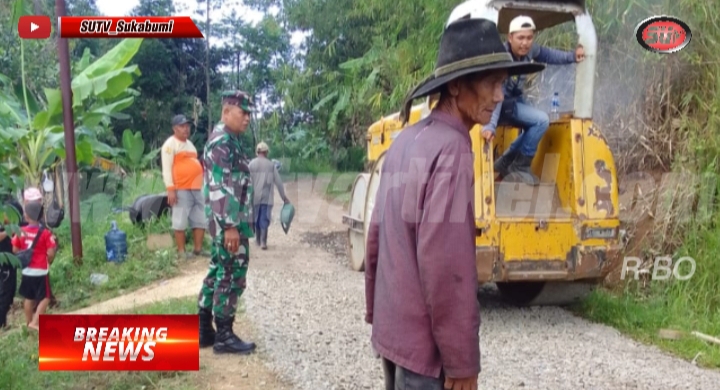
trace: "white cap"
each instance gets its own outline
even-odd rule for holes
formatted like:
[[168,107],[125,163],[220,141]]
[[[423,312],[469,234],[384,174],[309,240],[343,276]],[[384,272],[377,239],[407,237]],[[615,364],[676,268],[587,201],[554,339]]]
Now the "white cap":
[[532,19],[528,16],[524,16],[520,15],[513,19],[510,23],[508,33],[512,33],[525,30],[530,30],[535,31],[536,27]]
[[42,195],[40,191],[35,187],[30,187],[24,190],[24,201],[27,202],[42,200]]

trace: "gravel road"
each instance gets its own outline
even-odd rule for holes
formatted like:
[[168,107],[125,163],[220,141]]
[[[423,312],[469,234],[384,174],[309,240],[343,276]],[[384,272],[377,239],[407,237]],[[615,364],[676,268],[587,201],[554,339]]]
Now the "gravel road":
[[[294,199],[298,212],[290,234],[285,236],[275,220],[270,234],[268,251],[253,250],[245,302],[247,312],[259,333],[259,349],[269,357],[268,364],[283,378],[293,382],[297,389],[382,389],[382,371],[369,346],[370,327],[364,323],[364,275],[353,271],[346,265],[344,231],[340,223],[342,210],[338,203],[329,206],[320,198],[290,184],[288,194]],[[626,389],[668,390],[672,389],[715,390],[720,388],[720,373],[695,367],[689,363],[669,356],[654,348],[635,343],[612,328],[587,322],[559,308],[540,308],[520,309],[503,305],[491,285],[482,296],[481,354],[482,358],[481,389],[531,389],[535,390]]]

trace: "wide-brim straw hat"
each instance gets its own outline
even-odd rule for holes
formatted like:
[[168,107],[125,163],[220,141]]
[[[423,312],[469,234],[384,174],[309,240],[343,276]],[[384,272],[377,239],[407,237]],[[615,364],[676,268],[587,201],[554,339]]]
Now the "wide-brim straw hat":
[[539,72],[545,68],[543,64],[523,62],[514,62],[501,40],[496,24],[488,19],[476,18],[457,20],[447,26],[441,38],[436,64],[434,72],[414,88],[409,94],[406,100],[403,111],[403,117],[407,118],[413,100],[437,93],[442,86],[455,79],[473,73],[494,70],[507,70],[509,76]]

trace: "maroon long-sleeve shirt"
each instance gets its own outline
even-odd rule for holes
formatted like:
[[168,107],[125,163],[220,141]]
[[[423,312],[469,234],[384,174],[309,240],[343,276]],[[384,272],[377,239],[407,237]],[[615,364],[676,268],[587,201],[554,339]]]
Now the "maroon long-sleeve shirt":
[[479,327],[480,317],[476,296],[478,284],[475,257],[474,189],[474,178],[472,148],[468,129],[460,119],[435,109],[428,117],[403,130],[393,143],[386,155],[371,221],[366,251],[366,321],[372,324],[372,345],[379,354],[402,367],[426,376],[439,377],[442,369],[446,377],[461,378],[476,376],[480,371]]

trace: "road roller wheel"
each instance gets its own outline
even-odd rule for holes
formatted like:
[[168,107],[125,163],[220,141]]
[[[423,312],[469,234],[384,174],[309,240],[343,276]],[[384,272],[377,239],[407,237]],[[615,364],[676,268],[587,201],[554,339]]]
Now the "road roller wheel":
[[364,259],[365,257],[365,244],[364,235],[348,228],[348,248],[350,259],[350,267],[355,271],[361,272],[364,271],[365,265]]
[[587,297],[593,290],[597,284],[591,281],[573,281],[571,282],[500,282],[496,283],[498,289],[503,297],[511,303],[520,306],[567,306],[581,301]]
[[348,241],[347,241],[350,264],[351,269],[358,271],[364,271],[365,245],[365,233],[364,233],[366,198],[370,174],[366,173],[362,173],[357,176],[353,185],[348,213],[350,217],[363,222],[363,231],[359,231],[352,228],[348,228]]
[[363,228],[364,232],[363,237],[363,242],[366,246],[369,230],[369,224],[373,211],[375,203],[375,199],[380,181],[380,174],[385,155],[384,152],[378,159],[374,165],[367,182],[367,192],[364,204],[365,209],[364,214],[364,224]]

